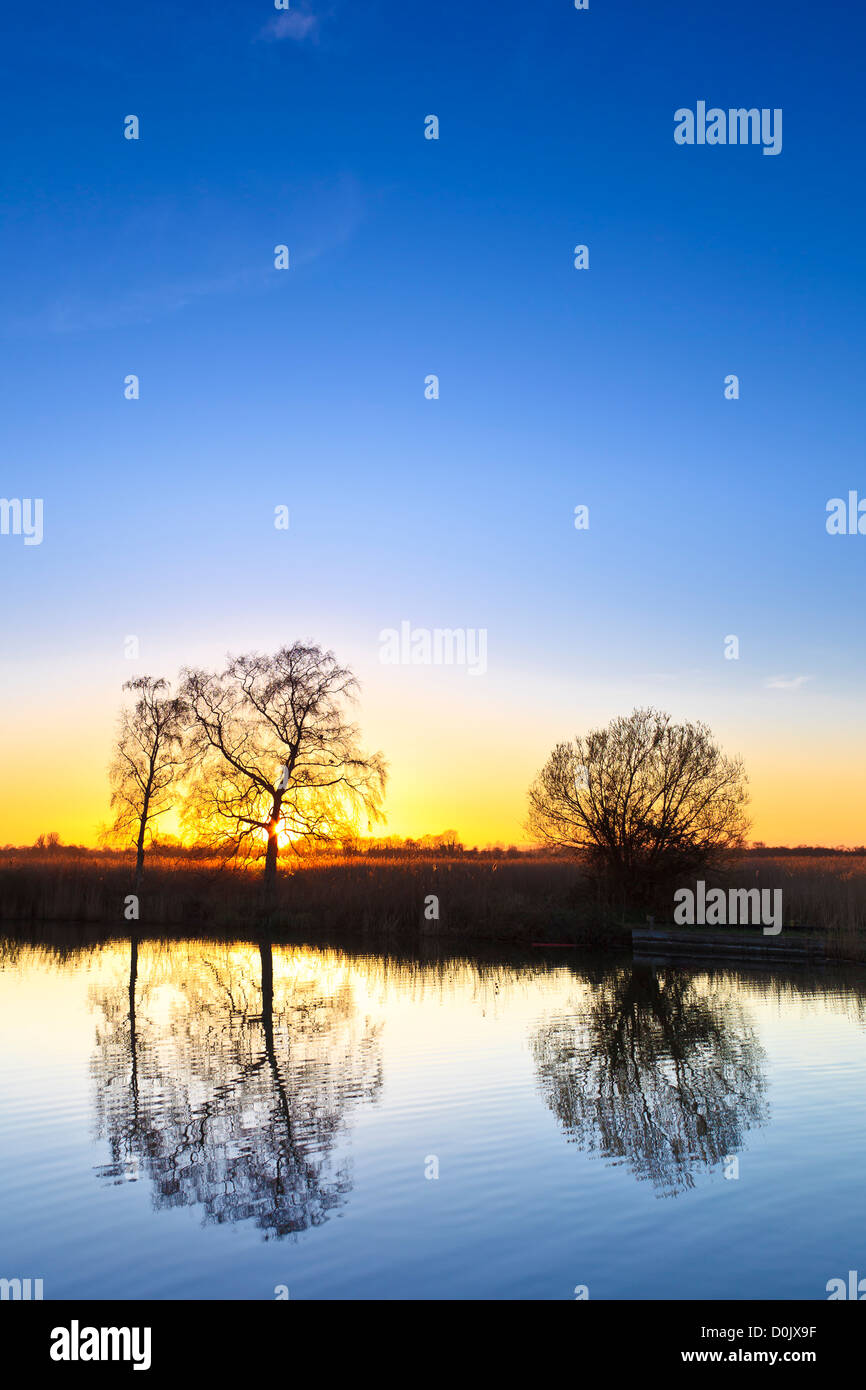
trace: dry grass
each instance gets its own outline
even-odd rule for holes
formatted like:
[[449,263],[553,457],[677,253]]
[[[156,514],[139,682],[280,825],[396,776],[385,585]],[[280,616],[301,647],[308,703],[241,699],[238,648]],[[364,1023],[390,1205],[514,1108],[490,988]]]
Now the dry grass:
[[[506,941],[627,939],[628,932],[601,908],[577,863],[543,856],[455,857],[409,854],[387,858],[359,855],[286,860],[281,867],[273,926],[305,934],[375,935],[380,937],[459,936]],[[131,891],[132,859],[120,853],[60,850],[0,850],[0,920],[81,922],[125,930],[124,899]],[[782,889],[785,928],[825,932],[828,954],[837,958],[866,960],[866,855],[745,855],[738,857],[721,881],[730,886]],[[261,915],[260,868],[228,868],[215,859],[153,855],[148,861],[141,900],[140,926],[244,927]],[[425,919],[425,901],[433,894],[439,899],[439,922]]]
[[743,857],[730,872],[730,881],[737,886],[781,889],[785,927],[801,928],[825,933],[827,953],[838,958],[866,960],[866,854],[799,855]]
[[[478,859],[411,855],[399,858],[327,857],[287,861],[279,874],[273,926],[305,933],[375,934],[379,936],[460,935],[499,940],[586,939],[588,902],[580,869],[572,863],[526,857]],[[60,852],[0,851],[0,919],[99,923],[118,928],[124,927],[124,900],[131,891],[132,858],[110,853],[71,854]],[[147,863],[140,907],[140,925],[204,925],[219,928],[247,925],[261,915],[260,868],[229,868],[214,860],[183,860],[154,857]],[[424,903],[433,895],[439,900],[439,921],[427,920]]]

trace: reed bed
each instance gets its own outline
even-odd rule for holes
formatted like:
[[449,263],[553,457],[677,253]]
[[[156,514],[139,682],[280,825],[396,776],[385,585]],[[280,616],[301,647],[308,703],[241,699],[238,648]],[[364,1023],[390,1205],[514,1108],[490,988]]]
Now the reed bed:
[[[574,863],[521,857],[499,859],[430,857],[381,858],[348,855],[286,861],[278,877],[275,902],[269,917],[274,926],[309,933],[460,935],[515,941],[562,930],[572,939],[582,924],[583,875]],[[0,851],[0,920],[76,921],[122,927],[127,896],[132,892],[132,860],[122,855],[91,853],[77,855]],[[253,922],[263,913],[259,866],[233,867],[217,860],[161,858],[157,855],[147,862],[139,909],[141,925],[209,925],[220,928]],[[432,899],[438,900],[438,918],[432,915]]]
[[[604,908],[579,863],[567,859],[510,852],[501,856],[332,854],[301,859],[285,856],[269,921],[276,927],[307,935],[458,936],[505,941],[608,941],[622,945],[637,917]],[[0,851],[0,921],[80,922],[124,930],[127,897],[132,891],[132,858],[120,852],[57,849]],[[827,954],[837,958],[866,961],[866,854],[745,855],[734,858],[725,873],[711,879],[727,886],[782,889],[785,929],[825,933]],[[235,927],[253,924],[262,917],[260,865],[233,866],[211,857],[152,853],[147,862],[139,909],[140,926]],[[672,919],[662,906],[657,923]],[[438,919],[431,914],[433,898],[438,900]]]

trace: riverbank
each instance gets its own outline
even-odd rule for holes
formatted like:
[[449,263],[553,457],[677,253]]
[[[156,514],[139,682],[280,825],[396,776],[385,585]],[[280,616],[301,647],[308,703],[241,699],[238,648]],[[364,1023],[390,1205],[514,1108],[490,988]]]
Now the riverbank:
[[[307,935],[370,935],[380,939],[411,937],[462,936],[499,941],[590,940],[598,934],[597,917],[580,867],[563,860],[518,858],[486,859],[415,857],[384,859],[350,856],[289,862],[279,872],[270,923],[273,927]],[[0,920],[74,921],[111,926],[125,925],[132,878],[132,861],[116,854],[31,858],[12,853],[0,856]],[[146,870],[136,918],[141,926],[169,925],[229,927],[255,922],[262,914],[260,869],[227,866],[215,860],[155,859]],[[614,934],[628,941],[626,926]]]
[[[646,925],[634,912],[603,907],[578,862],[553,857],[504,854],[500,857],[425,855],[386,858],[364,855],[285,860],[280,870],[270,923],[273,928],[314,939],[335,935],[389,940],[460,939],[524,944],[560,942],[630,948],[632,928]],[[206,857],[153,856],[147,865],[136,917],[131,917],[132,857],[114,852],[9,850],[0,852],[0,921],[77,922],[116,931],[128,929],[136,920],[140,929],[165,927],[232,929],[253,926],[262,919],[260,868],[234,867]],[[866,961],[866,856],[741,856],[715,881],[731,886],[780,890],[782,895],[785,939],[794,940],[803,933],[817,934],[829,958]],[[672,924],[672,913],[656,913],[656,927]]]

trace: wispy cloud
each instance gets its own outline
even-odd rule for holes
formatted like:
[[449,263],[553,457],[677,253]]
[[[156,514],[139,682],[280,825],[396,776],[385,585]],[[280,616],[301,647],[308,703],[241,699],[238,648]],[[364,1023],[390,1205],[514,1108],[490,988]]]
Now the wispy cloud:
[[805,683],[812,679],[810,675],[784,676],[779,675],[767,678],[764,683],[765,687],[771,689],[780,689],[793,690],[801,688]]
[[137,323],[145,323],[185,308],[202,298],[235,292],[247,288],[262,288],[268,283],[265,271],[242,269],[222,276],[180,279],[167,283],[145,287],[101,299],[89,298],[79,293],[62,294],[42,310],[29,314],[27,319],[7,324],[14,332],[23,334],[40,333],[64,334],[117,328]]
[[[279,217],[275,214],[267,237],[243,221],[235,225],[233,246],[239,254],[235,266],[223,264],[210,272],[187,265],[173,275],[161,276],[142,272],[140,285],[115,284],[112,292],[103,273],[98,276],[99,293],[76,283],[37,306],[28,300],[26,312],[6,314],[0,326],[0,336],[34,336],[107,330],[150,321],[185,310],[209,298],[238,294],[252,295],[283,290],[291,281],[291,274],[274,272],[273,246],[284,239],[290,244],[292,272],[297,272],[351,240],[366,214],[363,189],[351,175],[342,174],[335,179],[281,192]],[[231,207],[218,199],[199,206],[195,222],[178,216],[164,220],[158,218],[142,223],[141,215],[128,229],[128,239],[146,237],[149,229],[158,227],[164,245],[189,245],[200,227],[230,222]],[[250,261],[249,247],[257,243],[258,263]],[[296,238],[290,234],[293,228],[301,229]],[[118,234],[121,241],[127,233],[122,229]]]
[[305,9],[283,11],[273,17],[260,33],[260,37],[272,41],[279,41],[283,39],[290,39],[301,42],[317,32],[319,20],[316,15]]

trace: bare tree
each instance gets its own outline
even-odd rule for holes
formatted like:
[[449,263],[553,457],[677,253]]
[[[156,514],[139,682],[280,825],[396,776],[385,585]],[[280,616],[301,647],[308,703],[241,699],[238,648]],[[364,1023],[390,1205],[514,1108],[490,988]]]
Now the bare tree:
[[296,643],[271,655],[249,654],[229,659],[222,674],[186,670],[184,690],[194,717],[197,768],[187,805],[187,818],[201,834],[226,839],[238,852],[254,848],[266,836],[264,883],[266,903],[271,901],[277,871],[280,827],[293,845],[329,842],[351,836],[362,813],[371,822],[380,817],[386,774],[382,754],[368,755],[360,749],[358,728],[347,718],[347,709],[356,696],[357,682],[350,671],[338,665],[333,655],[314,645]]
[[630,716],[613,720],[608,727],[557,745],[530,789],[527,828],[541,841],[552,846],[583,851],[591,867],[610,882],[643,898],[674,877],[713,865],[728,850],[742,843],[746,828],[747,781],[741,760],[724,757],[705,724],[675,724],[667,714],[651,709],[636,709]]
[[172,696],[167,680],[143,676],[125,683],[123,689],[135,693],[137,698],[132,708],[124,708],[121,713],[119,731],[109,772],[112,788],[111,805],[117,814],[108,834],[112,839],[136,845],[135,891],[141,889],[146,843],[153,839],[153,822],[171,808],[177,800],[178,786],[185,770],[184,727],[188,717],[188,708],[182,697]]

